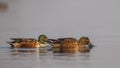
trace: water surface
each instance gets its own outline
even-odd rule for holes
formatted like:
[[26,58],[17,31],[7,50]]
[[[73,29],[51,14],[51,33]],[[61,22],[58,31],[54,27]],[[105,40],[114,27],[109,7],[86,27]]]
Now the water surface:
[[[119,46],[120,40],[120,31],[119,33],[120,25],[120,9],[119,7],[120,5],[118,0],[98,0],[100,1],[94,0],[0,0],[0,2],[4,2],[8,5],[8,9],[4,12],[0,11],[0,68],[119,68],[120,62],[119,60],[120,56],[119,51],[120,53],[120,44]],[[9,47],[11,46],[7,44],[6,41],[10,41],[9,38],[14,37],[32,38],[36,38],[37,39],[40,34],[44,34],[48,36],[48,38],[72,37],[78,39],[82,36],[86,36],[90,38],[91,41],[96,47],[93,48],[90,53],[82,53],[68,54],[62,53],[64,54],[58,53],[52,53],[50,50],[46,53],[41,53],[37,50],[34,52],[25,51],[21,52],[18,51]]]

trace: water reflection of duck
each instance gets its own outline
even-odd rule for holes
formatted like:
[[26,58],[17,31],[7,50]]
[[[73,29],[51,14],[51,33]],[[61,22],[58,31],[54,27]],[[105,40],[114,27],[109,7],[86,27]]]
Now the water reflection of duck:
[[20,53],[24,53],[22,52],[27,53],[46,53],[46,52],[45,48],[42,49],[30,48],[25,49],[27,48],[13,48],[11,51],[13,55],[19,54]]
[[45,43],[48,39],[47,36],[43,35],[40,35],[38,39],[38,40],[31,38],[12,38],[10,39],[14,41],[10,42],[6,42],[11,45],[12,48],[32,48],[45,47]]
[[48,43],[53,46],[52,47],[53,52],[57,53],[55,52],[60,53],[75,53],[79,51],[80,52],[89,52],[92,47],[92,45],[88,37],[81,37],[78,42],[75,38],[63,38],[55,39],[51,39],[47,40],[50,41]]

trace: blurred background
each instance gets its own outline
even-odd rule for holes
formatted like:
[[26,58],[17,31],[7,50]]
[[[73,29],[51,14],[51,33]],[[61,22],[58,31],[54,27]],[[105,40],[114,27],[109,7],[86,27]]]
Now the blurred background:
[[[120,18],[120,14],[119,1],[117,0],[102,0],[98,1],[94,0],[0,0],[0,8],[1,6],[0,15],[0,44],[2,45],[6,45],[6,41],[10,39],[8,38],[15,37],[28,37],[37,38],[40,34],[44,34],[46,35],[50,38],[67,37],[73,37],[78,39],[82,36],[87,36],[91,38],[91,40],[95,40],[102,39],[106,36],[107,37],[113,35],[116,37],[120,37],[119,26]],[[96,41],[94,41],[94,43],[99,43]]]

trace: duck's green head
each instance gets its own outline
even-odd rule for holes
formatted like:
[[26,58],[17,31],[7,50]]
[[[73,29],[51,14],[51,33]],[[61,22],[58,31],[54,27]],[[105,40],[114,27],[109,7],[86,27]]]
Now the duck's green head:
[[43,43],[41,44],[45,44],[45,43],[48,39],[46,35],[40,35],[38,38],[38,42]]

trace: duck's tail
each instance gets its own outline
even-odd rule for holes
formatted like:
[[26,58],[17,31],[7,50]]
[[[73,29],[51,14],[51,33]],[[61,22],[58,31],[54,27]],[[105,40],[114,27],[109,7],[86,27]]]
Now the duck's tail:
[[7,42],[10,46],[11,44],[11,47],[14,47],[13,43],[15,42],[8,42],[7,40],[6,44]]
[[49,39],[48,38],[47,43],[53,43],[57,41],[56,39]]

